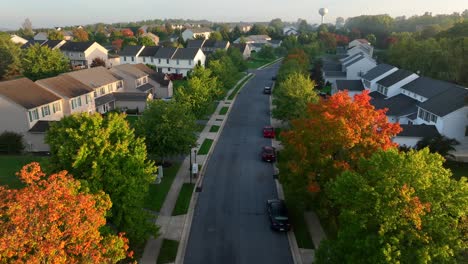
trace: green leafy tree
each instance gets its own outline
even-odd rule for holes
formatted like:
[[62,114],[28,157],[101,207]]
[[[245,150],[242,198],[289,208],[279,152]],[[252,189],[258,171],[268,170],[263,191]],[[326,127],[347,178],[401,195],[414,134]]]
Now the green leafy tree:
[[318,96],[314,89],[315,83],[306,76],[299,73],[292,73],[274,89],[273,105],[275,106],[272,113],[275,118],[285,121],[288,121],[302,117],[307,113],[307,105],[310,103],[314,103],[318,102]]
[[103,44],[108,42],[108,39],[104,33],[100,31],[98,31],[94,33],[93,38],[94,41],[102,45],[103,45]]
[[251,28],[249,32],[249,35],[266,35],[268,34],[267,27],[261,24],[254,24]]
[[154,41],[149,37],[145,36],[144,37],[140,37],[138,40],[138,44],[140,45],[149,46],[153,46],[155,45]]
[[48,33],[48,39],[51,40],[63,40],[64,38],[63,33],[60,31],[57,30],[53,30]]
[[138,119],[137,133],[141,136],[145,138],[146,145],[149,153],[155,155],[163,162],[167,157],[187,153],[190,149],[196,145],[196,138],[195,134],[196,128],[195,116],[191,112],[186,106],[175,101],[169,101],[155,100],[150,103],[139,120]]
[[208,69],[211,69],[213,75],[216,76],[219,81],[219,85],[227,90],[234,86],[237,80],[238,72],[237,68],[235,66],[229,56],[226,55],[218,60],[211,60],[208,65]]
[[375,45],[377,40],[375,35],[373,34],[368,34],[366,37],[367,40],[373,45]]
[[451,172],[442,166],[444,159],[439,155],[431,153],[426,149],[418,152],[412,151],[405,153],[394,150],[377,152],[368,160],[362,159],[356,170],[344,172],[330,184],[329,195],[340,211],[339,219],[340,225],[336,239],[332,239],[321,243],[316,256],[316,263],[456,263],[465,263],[466,259],[462,260],[462,253],[468,249],[467,238],[468,184],[465,177],[456,182],[451,176]]
[[23,23],[22,22],[22,26],[19,31],[20,32],[18,32],[20,36],[27,38],[31,38],[35,35],[34,34],[32,26],[32,23],[30,19],[28,18],[27,17]]
[[274,49],[270,46],[266,45],[264,46],[263,46],[261,50],[257,53],[257,55],[259,58],[268,59],[274,59],[275,57]]
[[453,157],[453,155],[449,153],[454,150],[455,152],[455,146],[461,144],[456,139],[448,138],[444,136],[439,134],[439,135],[432,137],[428,137],[424,138],[418,142],[417,141],[416,149],[420,149],[429,148],[430,152],[435,153],[437,153],[444,157]]
[[247,64],[243,57],[243,56],[239,49],[232,47],[230,47],[227,52],[227,54],[231,60],[234,65],[236,66],[237,70],[241,72],[247,70]]
[[69,71],[70,67],[68,58],[67,58],[58,50],[53,50],[46,46],[40,46],[39,44],[35,44],[24,51],[21,58],[21,62],[23,71],[23,75],[34,81],[40,79],[56,76],[57,75]]
[[147,194],[148,185],[154,181],[154,174],[156,170],[154,163],[148,160],[144,138],[135,138],[134,131],[130,127],[123,114],[111,113],[104,117],[97,113],[93,114],[83,113],[65,117],[51,127],[46,136],[46,142],[50,145],[51,151],[50,165],[53,171],[67,170],[77,179],[81,180],[93,193],[102,190],[110,196],[113,205],[108,218],[119,230],[126,232],[134,248],[142,247],[150,235],[156,235],[157,228],[150,221],[150,216],[143,208],[143,202]]
[[21,66],[20,55],[20,50],[19,46],[10,41],[10,36],[7,34],[0,34],[0,80],[6,78],[19,74]]
[[229,35],[230,35],[230,39],[231,41],[235,41],[236,40],[242,36],[242,33],[239,27],[239,26],[236,25],[232,31],[231,31]]
[[215,31],[211,33],[209,37],[210,40],[215,40],[219,41],[223,40],[223,37],[221,33],[217,31]]

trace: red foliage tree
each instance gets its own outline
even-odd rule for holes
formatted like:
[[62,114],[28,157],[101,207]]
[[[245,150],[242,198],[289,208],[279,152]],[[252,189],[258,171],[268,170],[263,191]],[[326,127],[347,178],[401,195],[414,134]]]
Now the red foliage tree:
[[77,28],[73,30],[73,36],[76,41],[82,41],[82,42],[90,40],[89,39],[89,34],[84,29],[80,28]]
[[282,155],[288,157],[287,162],[281,166],[291,175],[302,178],[303,184],[308,186],[308,190],[312,192],[318,192],[328,181],[346,170],[353,169],[360,158],[369,157],[377,150],[391,148],[397,146],[390,140],[401,131],[399,124],[389,123],[385,114],[386,110],[375,110],[370,103],[370,97],[367,91],[355,96],[353,101],[346,91],[338,93],[326,99],[322,99],[318,104],[309,104],[306,118],[291,121],[291,130],[282,134],[284,141],[285,148]]
[[133,31],[131,29],[125,28],[127,29],[122,29],[121,32],[124,37],[133,37],[134,35]]
[[123,41],[122,39],[117,39],[113,41],[112,42],[112,46],[114,50],[119,51],[122,49]]
[[133,254],[127,252],[128,246],[128,240],[122,235],[102,235],[98,230],[106,224],[105,216],[111,205],[111,201],[105,193],[89,194],[80,186],[80,182],[74,179],[64,171],[46,177],[38,163],[32,163],[23,167],[21,171],[17,174],[27,186],[17,190],[10,190],[0,185],[0,261],[8,263],[12,262],[19,263],[105,263],[116,262]]
[[337,45],[342,46],[348,45],[349,41],[349,38],[347,36],[338,34],[335,34],[335,38],[336,38]]

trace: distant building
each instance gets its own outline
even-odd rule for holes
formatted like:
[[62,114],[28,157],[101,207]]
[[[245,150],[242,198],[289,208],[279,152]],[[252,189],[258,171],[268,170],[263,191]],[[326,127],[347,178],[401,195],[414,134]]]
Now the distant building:
[[202,37],[206,39],[208,39],[213,31],[211,29],[207,28],[188,28],[182,32],[182,37],[184,41],[191,40],[189,39],[194,39],[198,37]]

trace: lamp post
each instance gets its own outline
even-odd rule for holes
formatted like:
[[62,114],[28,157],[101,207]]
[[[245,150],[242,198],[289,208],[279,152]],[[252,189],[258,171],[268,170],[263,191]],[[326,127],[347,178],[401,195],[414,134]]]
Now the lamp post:
[[[197,167],[198,165],[196,160],[197,156],[197,149],[194,149],[194,163],[197,164]],[[197,177],[197,175],[194,176]],[[197,169],[198,172],[198,167]]]
[[190,160],[189,171],[190,183],[192,183],[192,151],[190,148],[189,153]]

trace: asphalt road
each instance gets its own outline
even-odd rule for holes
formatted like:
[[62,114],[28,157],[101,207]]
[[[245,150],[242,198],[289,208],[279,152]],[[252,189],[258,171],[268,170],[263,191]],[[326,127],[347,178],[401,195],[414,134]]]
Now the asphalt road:
[[269,111],[269,96],[262,93],[265,85],[271,83],[271,78],[277,71],[279,66],[277,65],[264,70],[255,71],[256,75],[243,89],[238,96],[209,162],[206,171],[202,190],[196,206],[184,262],[190,264],[221,264],[266,263],[271,264],[278,263],[285,264],[293,262],[286,233],[273,232],[269,226],[269,222],[266,212],[266,200],[277,197],[273,176],[273,165],[261,161],[260,154],[261,147],[265,145],[271,145],[271,140],[262,137],[262,126],[270,124]]

